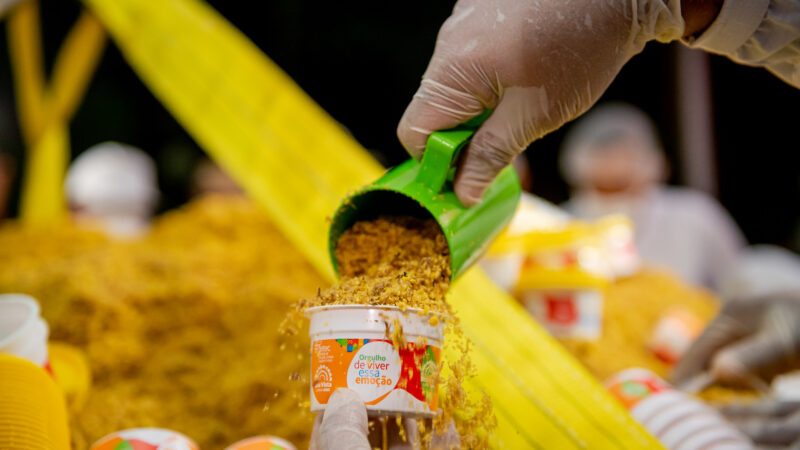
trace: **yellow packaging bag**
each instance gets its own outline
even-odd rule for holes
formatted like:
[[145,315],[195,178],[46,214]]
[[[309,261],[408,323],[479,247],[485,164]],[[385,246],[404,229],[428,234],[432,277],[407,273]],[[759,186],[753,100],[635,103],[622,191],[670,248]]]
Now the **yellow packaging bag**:
[[639,262],[633,242],[633,232],[630,220],[621,216],[609,216],[592,223],[575,220],[563,211],[539,198],[526,193],[512,222],[504,233],[494,244],[482,262],[482,266],[497,283],[515,296],[525,307],[528,312],[557,337],[597,340],[601,336],[603,300],[608,284],[616,277],[629,275],[638,270]]

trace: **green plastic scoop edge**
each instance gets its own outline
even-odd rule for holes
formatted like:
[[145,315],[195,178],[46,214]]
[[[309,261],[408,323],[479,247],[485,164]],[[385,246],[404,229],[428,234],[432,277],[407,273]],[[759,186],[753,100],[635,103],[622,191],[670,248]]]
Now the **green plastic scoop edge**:
[[329,231],[329,249],[334,271],[338,274],[336,247],[339,237],[357,221],[371,220],[381,216],[398,216],[433,217],[441,228],[448,242],[451,258],[451,279],[455,279],[479,259],[494,239],[506,226],[515,212],[521,193],[521,188],[513,167],[506,167],[488,188],[479,204],[469,208],[462,205],[453,191],[454,165],[460,150],[468,143],[478,126],[490,115],[492,111],[486,111],[481,115],[453,129],[435,132],[430,135],[421,162],[411,159],[388,171],[379,179],[349,196],[335,212]]

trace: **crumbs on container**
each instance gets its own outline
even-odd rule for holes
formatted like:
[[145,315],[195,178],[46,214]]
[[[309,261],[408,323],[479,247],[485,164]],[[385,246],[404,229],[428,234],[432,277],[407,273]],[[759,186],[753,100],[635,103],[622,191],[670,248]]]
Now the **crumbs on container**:
[[[445,298],[449,288],[451,275],[449,245],[439,226],[434,220],[409,217],[381,217],[374,220],[357,222],[340,237],[335,253],[341,278],[339,283],[327,289],[318,290],[315,297],[298,302],[292,315],[284,322],[283,329],[290,334],[298,333],[305,309],[320,306],[352,304],[421,309],[420,314],[430,315],[429,324],[435,326],[444,323],[448,340],[461,356],[460,360],[449,363],[449,371],[440,384],[440,405],[442,412],[431,421],[417,421],[423,446],[429,447],[434,433],[445,433],[451,420],[454,424],[463,448],[486,448],[497,422],[489,398],[484,394],[468,395],[464,387],[465,382],[474,375],[474,367],[469,356],[469,344]],[[397,348],[407,345],[400,322],[396,319],[391,328],[387,322],[387,337]]]

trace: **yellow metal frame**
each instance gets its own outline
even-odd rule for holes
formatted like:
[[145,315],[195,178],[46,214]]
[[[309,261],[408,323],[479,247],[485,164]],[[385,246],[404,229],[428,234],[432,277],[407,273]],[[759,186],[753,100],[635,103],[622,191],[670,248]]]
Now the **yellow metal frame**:
[[25,0],[11,9],[8,25],[9,47],[12,64],[20,125],[27,149],[21,204],[21,217],[29,225],[52,223],[62,217],[66,208],[63,193],[63,182],[70,151],[68,132],[68,123],[77,108],[101,56],[106,40],[104,28],[91,12],[84,11],[68,35],[56,59],[50,85],[46,85],[42,59],[39,5],[37,0]]

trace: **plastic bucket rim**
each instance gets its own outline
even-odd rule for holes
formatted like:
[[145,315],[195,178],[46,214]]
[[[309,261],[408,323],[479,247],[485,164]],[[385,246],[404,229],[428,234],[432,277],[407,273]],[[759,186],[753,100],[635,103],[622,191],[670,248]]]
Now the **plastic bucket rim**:
[[16,340],[32,326],[33,326],[40,315],[41,309],[37,301],[30,295],[19,293],[10,293],[6,294],[0,294],[0,310],[3,305],[8,305],[12,304],[21,305],[27,309],[28,315],[15,329],[5,336],[0,336],[0,349],[4,348]]
[[[450,316],[436,312],[429,312],[425,314],[422,308],[408,308],[404,310],[396,306],[384,305],[374,306],[357,304],[359,305],[333,305],[308,308],[305,313],[310,322],[308,333],[312,343],[322,337],[334,334],[368,335],[385,335],[387,326],[393,329],[394,325],[389,323],[390,317],[383,317],[382,313],[392,314],[400,319],[404,335],[408,337],[422,337],[433,341],[440,345],[444,344],[445,336],[445,318]],[[311,316],[326,312],[338,315],[327,320],[343,320],[347,322],[355,320],[358,324],[336,325],[330,325],[327,321],[321,330],[319,320]],[[363,313],[365,318],[372,311],[377,311],[380,318],[379,322],[373,317],[367,320],[375,323],[366,326],[366,322],[361,322],[361,317],[354,319],[351,314],[344,315],[343,313],[359,311]],[[429,321],[431,317],[439,317],[439,322],[435,325],[431,325]],[[376,327],[377,323],[384,324]],[[318,325],[315,327],[315,319]]]
[[[444,236],[448,245],[450,274],[449,278],[451,282],[455,280],[461,274],[459,266],[459,272],[457,273],[451,250],[451,236],[446,232],[444,227],[441,222],[439,217],[434,214],[422,203],[417,199],[402,190],[398,190],[383,186],[374,185],[374,182],[347,196],[341,204],[336,210],[332,218],[332,224],[336,223],[345,208],[351,208],[352,200],[358,197],[372,193],[379,192],[387,192],[403,196],[407,199],[417,203],[419,207],[427,213],[427,218],[434,220]],[[350,228],[344,228],[337,238],[336,242],[333,241],[333,236],[331,232],[333,225],[329,229],[328,244],[330,256],[334,273],[338,280],[340,277],[338,259],[335,254],[338,243],[338,239]],[[395,167],[388,170],[394,170]]]

